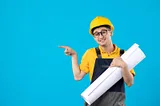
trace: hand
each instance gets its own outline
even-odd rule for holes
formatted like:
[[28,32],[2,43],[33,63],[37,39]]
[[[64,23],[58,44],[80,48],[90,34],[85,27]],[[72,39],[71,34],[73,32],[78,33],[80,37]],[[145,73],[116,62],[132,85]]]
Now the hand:
[[65,49],[64,53],[68,56],[72,56],[76,54],[76,53],[73,49],[68,46],[59,46],[59,48],[64,48]]
[[121,59],[123,58],[117,57],[116,59],[115,57],[110,65],[110,67],[119,67],[123,68],[127,67],[127,64]]

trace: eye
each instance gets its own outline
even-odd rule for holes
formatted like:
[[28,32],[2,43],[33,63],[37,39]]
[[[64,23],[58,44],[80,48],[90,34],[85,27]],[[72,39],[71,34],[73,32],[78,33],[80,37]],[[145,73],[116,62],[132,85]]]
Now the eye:
[[100,37],[100,33],[96,32],[95,34],[94,32],[94,36],[98,37],[99,35]]
[[102,33],[104,35],[108,34],[107,33],[107,30],[103,30]]

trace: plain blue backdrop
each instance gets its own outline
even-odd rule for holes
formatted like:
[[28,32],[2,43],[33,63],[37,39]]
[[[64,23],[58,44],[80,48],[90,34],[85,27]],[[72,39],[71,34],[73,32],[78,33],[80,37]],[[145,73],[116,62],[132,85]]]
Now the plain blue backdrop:
[[65,56],[62,49],[58,48],[59,45],[67,45],[72,47],[78,54],[79,63],[84,52],[89,48],[98,46],[97,45],[92,37],[88,32],[90,21],[98,15],[108,17],[114,25],[115,29],[113,38],[113,43],[116,43],[120,48],[127,49],[134,43],[139,44],[141,49],[145,52],[147,58],[135,68],[136,75],[133,87],[126,87],[127,98],[125,103],[129,106],[160,106],[159,102],[160,100],[160,84],[159,80],[160,72],[158,66],[160,65],[159,60],[159,44],[160,6],[160,0],[1,0],[0,3],[0,106],[83,106],[83,99],[79,96],[89,84],[89,78],[87,75],[81,82],[74,81],[71,68],[71,58]]

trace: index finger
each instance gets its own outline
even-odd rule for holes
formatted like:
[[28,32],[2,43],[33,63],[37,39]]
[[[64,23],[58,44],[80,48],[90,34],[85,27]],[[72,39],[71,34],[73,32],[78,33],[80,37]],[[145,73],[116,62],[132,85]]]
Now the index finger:
[[69,47],[67,46],[58,46],[59,48],[63,48],[67,49]]

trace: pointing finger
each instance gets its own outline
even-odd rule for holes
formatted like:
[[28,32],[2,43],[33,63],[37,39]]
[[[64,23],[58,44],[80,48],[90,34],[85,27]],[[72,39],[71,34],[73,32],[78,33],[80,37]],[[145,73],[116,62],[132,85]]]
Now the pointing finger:
[[69,47],[67,46],[58,46],[59,48],[63,48],[67,49]]

